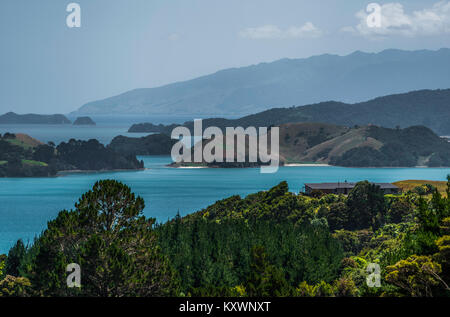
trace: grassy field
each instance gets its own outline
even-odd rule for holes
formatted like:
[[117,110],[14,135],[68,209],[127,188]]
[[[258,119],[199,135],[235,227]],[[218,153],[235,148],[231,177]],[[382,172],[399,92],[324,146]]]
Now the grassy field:
[[47,166],[49,165],[43,162],[36,161],[30,160],[22,160],[22,163],[25,164],[33,166]]
[[9,162],[5,161],[0,161],[0,166],[3,165],[7,164]]
[[406,192],[413,189],[418,186],[422,186],[426,184],[429,184],[435,186],[442,194],[446,194],[447,185],[447,181],[438,181],[418,180],[404,180],[406,181],[402,181],[396,182],[393,184],[401,188],[403,192]]
[[37,146],[42,144],[43,143],[25,134],[16,134],[16,137],[13,139],[7,139],[5,140],[14,145],[22,147],[25,149],[29,149],[37,147]]

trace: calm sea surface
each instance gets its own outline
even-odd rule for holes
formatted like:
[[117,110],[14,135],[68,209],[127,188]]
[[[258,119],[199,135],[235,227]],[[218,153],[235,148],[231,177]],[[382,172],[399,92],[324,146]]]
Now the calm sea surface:
[[[36,124],[32,125],[18,124],[0,124],[0,135],[7,132],[14,133],[25,133],[45,143],[51,141],[57,144],[64,141],[66,142],[72,138],[83,140],[88,140],[94,138],[98,140],[103,144],[109,144],[114,137],[120,135],[131,137],[140,137],[148,135],[148,133],[127,133],[130,126],[135,123],[139,123],[148,122],[156,124],[181,124],[187,121],[195,120],[193,117],[183,116],[176,117],[152,116],[107,116],[90,116],[98,124],[95,126],[74,126],[69,124],[63,125],[42,125]],[[74,122],[75,118],[69,116],[68,118]],[[202,118],[213,117],[210,115]],[[226,117],[229,118],[236,118],[234,117]]]
[[[134,192],[144,198],[146,204],[145,215],[163,222],[175,216],[178,210],[182,216],[202,209],[218,200],[237,194],[242,196],[259,191],[269,189],[284,180],[288,181],[291,191],[299,192],[307,182],[335,182],[368,180],[375,182],[389,182],[410,179],[445,180],[450,168],[397,168],[393,169],[322,167],[284,167],[274,174],[260,174],[258,168],[248,169],[173,169],[165,166],[172,161],[170,157],[154,157],[142,157],[147,169],[142,171],[83,174],[75,174],[51,178],[0,178],[0,254],[7,252],[17,239],[21,238],[26,242],[32,242],[33,238],[45,229],[47,222],[55,217],[60,210],[73,208],[74,204],[83,193],[90,189],[98,179],[116,179],[130,186]],[[16,125],[17,131],[8,130],[14,132],[24,132],[43,141],[55,140],[55,128],[35,127],[28,127],[28,131]],[[116,135],[116,128],[99,127],[86,129],[91,130],[85,134],[86,138],[94,137],[108,139]],[[73,135],[58,127],[58,138],[65,141],[73,137],[80,138],[81,134]],[[97,135],[92,135],[94,130]]]

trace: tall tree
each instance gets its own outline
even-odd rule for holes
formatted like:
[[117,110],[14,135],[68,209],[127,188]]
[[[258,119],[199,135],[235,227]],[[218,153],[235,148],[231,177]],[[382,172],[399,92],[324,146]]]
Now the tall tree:
[[[47,229],[35,244],[39,250],[33,262],[33,269],[30,273],[32,284],[45,295],[67,296],[74,295],[111,297],[112,296],[153,296],[174,295],[177,291],[177,280],[166,259],[162,254],[156,240],[156,236],[153,229],[155,219],[146,219],[142,214],[144,203],[141,197],[136,197],[126,185],[112,180],[98,181],[91,190],[83,195],[72,211],[62,211],[55,220],[50,222]],[[71,289],[66,286],[66,266],[70,263],[78,263],[81,268],[81,289]]]
[[372,184],[367,181],[363,181],[358,183],[349,194],[347,200],[347,204],[351,216],[350,219],[350,225],[352,230],[357,229],[362,229],[371,227],[375,229],[381,226],[384,221],[386,210],[386,204],[384,196],[384,193],[379,186]]
[[19,239],[16,243],[10,250],[8,254],[5,267],[5,271],[7,275],[12,275],[10,276],[18,277],[20,272],[20,267],[26,253],[26,249],[24,244],[23,244],[22,240]]
[[251,297],[287,296],[291,295],[291,289],[285,278],[283,271],[270,264],[267,258],[264,248],[260,246],[257,246],[252,249],[251,262],[251,272],[247,282],[246,288],[247,294]]

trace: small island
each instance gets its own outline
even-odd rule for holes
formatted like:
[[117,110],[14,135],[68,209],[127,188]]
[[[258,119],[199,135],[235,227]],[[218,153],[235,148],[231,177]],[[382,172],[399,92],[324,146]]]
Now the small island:
[[92,171],[131,170],[143,169],[144,165],[142,161],[137,160],[136,156],[124,154],[116,152],[110,148],[106,147],[97,140],[93,139],[86,141],[72,139],[67,142],[63,142],[56,147],[54,143],[45,144],[25,134],[18,134],[6,133],[0,136],[0,177],[49,177],[57,175],[59,172]]
[[13,112],[9,112],[0,116],[0,124],[71,124],[71,122],[68,118],[61,114],[48,115],[28,114],[20,115]]
[[153,134],[144,137],[138,138],[133,138],[122,136],[118,136],[114,138],[108,146],[112,150],[123,155],[170,155],[172,147],[177,141],[172,139],[168,136],[164,134]]
[[128,132],[131,133],[161,133],[170,135],[172,130],[178,126],[180,126],[176,124],[166,125],[161,124],[157,125],[150,123],[141,123],[137,124],[133,124],[129,129]]
[[95,126],[96,124],[91,118],[86,116],[87,117],[79,117],[74,121],[73,125],[78,126]]

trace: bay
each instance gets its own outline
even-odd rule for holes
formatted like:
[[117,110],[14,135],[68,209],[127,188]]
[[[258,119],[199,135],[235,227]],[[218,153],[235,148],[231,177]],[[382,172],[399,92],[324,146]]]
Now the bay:
[[19,237],[26,242],[30,242],[45,229],[48,221],[54,219],[60,210],[71,209],[82,194],[90,189],[98,179],[116,179],[130,186],[134,192],[144,198],[146,205],[144,213],[147,217],[153,217],[162,222],[174,217],[178,212],[183,215],[200,210],[221,199],[235,195],[245,196],[251,193],[269,189],[282,181],[287,181],[291,191],[297,193],[303,189],[304,183],[313,182],[336,182],[368,180],[374,182],[391,182],[408,179],[444,180],[450,172],[450,168],[348,168],[323,166],[281,167],[276,174],[261,174],[259,168],[239,169],[180,169],[165,167],[172,161],[170,157],[151,156],[138,158],[144,161],[146,170],[139,171],[73,174],[51,178],[8,178],[0,179],[0,253],[6,253]]
[[[169,116],[155,115],[151,116],[145,115],[139,116],[135,115],[125,116],[103,115],[99,116],[90,116],[96,122],[97,126],[76,126],[69,124],[54,125],[38,124],[0,124],[0,134],[8,133],[25,133],[42,142],[47,143],[51,141],[57,145],[61,142],[66,142],[72,139],[87,140],[95,138],[105,145],[110,143],[113,138],[119,135],[130,137],[140,137],[148,135],[150,133],[129,133],[127,132],[131,125],[137,123],[149,122],[155,124],[180,124],[195,119],[189,116]],[[73,116],[67,117],[73,121],[77,118]],[[231,116],[225,118],[236,118]]]
[[[202,209],[218,200],[235,195],[243,196],[262,190],[267,190],[284,180],[288,181],[291,191],[298,192],[303,189],[304,183],[313,182],[336,182],[368,180],[375,182],[391,182],[408,179],[445,180],[450,168],[380,168],[302,167],[282,167],[276,174],[260,174],[259,168],[247,169],[177,169],[165,167],[171,162],[171,157],[140,157],[144,162],[147,169],[142,171],[95,173],[73,174],[51,178],[0,178],[0,254],[5,253],[19,238],[29,243],[46,228],[47,222],[55,218],[60,210],[71,209],[82,194],[90,189],[98,179],[116,179],[130,186],[134,192],[144,198],[146,205],[144,212],[147,217],[154,217],[160,222],[167,221],[178,213],[185,215]],[[137,138],[148,134],[127,133],[129,125],[136,122],[171,123],[180,123],[193,118],[131,117],[126,120],[112,116],[93,117],[98,126],[44,125],[0,125],[0,132],[25,133],[44,142],[52,141],[58,143],[72,138],[84,140],[95,138],[106,145],[118,134]]]

